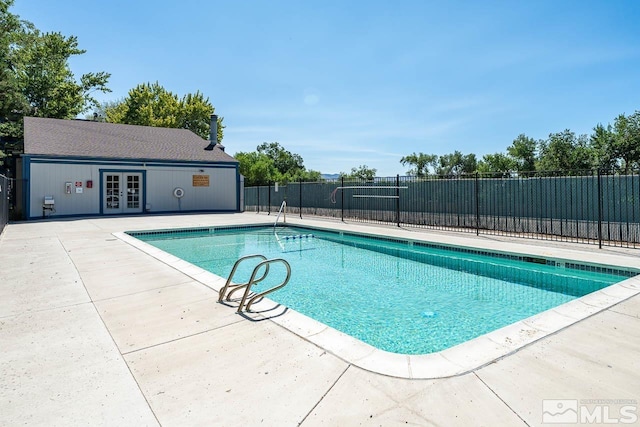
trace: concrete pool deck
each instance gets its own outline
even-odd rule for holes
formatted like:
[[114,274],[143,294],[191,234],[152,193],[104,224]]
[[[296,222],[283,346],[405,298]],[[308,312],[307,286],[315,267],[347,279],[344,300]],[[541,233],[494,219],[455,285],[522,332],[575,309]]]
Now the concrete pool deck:
[[[543,399],[576,400],[594,413],[597,405],[606,405],[610,419],[618,417],[622,405],[637,407],[640,396],[640,296],[633,296],[506,356],[464,374],[440,379],[409,379],[369,372],[271,321],[249,321],[229,307],[217,303],[217,293],[204,284],[208,278],[183,273],[115,237],[113,233],[136,230],[271,222],[274,217],[248,213],[223,215],[198,215],[103,218],[9,224],[0,238],[0,425],[263,425],[267,426],[438,425],[543,425]],[[404,229],[312,219],[301,220],[289,216],[288,222],[366,232],[403,233],[419,239],[612,265],[640,267],[640,251],[541,241]]]

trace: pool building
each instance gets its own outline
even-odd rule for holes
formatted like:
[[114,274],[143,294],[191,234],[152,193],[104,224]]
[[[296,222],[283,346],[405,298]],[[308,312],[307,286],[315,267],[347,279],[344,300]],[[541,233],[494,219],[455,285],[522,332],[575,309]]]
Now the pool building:
[[189,130],[118,124],[81,120],[66,120],[31,117],[24,117],[24,153],[17,163],[17,208],[25,219],[128,214],[207,212],[238,212],[242,210],[243,181],[238,168],[238,162],[224,151],[224,147],[216,141],[217,116],[212,115],[210,140],[205,140]]

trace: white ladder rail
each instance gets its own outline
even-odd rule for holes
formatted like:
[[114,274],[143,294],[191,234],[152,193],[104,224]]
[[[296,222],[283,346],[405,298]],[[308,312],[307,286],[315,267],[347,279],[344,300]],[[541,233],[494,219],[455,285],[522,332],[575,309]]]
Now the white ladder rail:
[[281,214],[283,214],[283,222],[286,223],[286,201],[283,201],[281,205],[274,223],[274,231],[276,227]]

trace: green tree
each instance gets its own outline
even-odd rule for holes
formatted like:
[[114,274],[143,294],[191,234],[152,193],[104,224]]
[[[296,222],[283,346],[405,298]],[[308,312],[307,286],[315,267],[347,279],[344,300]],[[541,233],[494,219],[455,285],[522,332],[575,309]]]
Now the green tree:
[[164,127],[175,128],[179,127],[179,110],[180,108],[178,96],[168,91],[157,82],[153,84],[146,83],[141,84],[130,90],[121,103],[118,103],[105,110],[107,122],[139,125],[144,126]]
[[[208,98],[198,91],[194,94],[188,94],[180,98],[175,94],[167,90],[157,82],[153,83],[143,83],[130,90],[124,100],[112,102],[102,108],[107,121],[113,123],[132,124],[136,125],[188,129],[205,139],[209,139],[210,123],[210,117],[215,110]],[[220,143],[223,138],[223,118],[218,116],[217,136]]]
[[86,51],[79,48],[77,38],[73,36],[66,37],[59,33],[41,33],[30,23],[9,12],[14,0],[0,0],[0,137],[1,147],[7,147],[18,152],[22,151],[23,128],[23,117],[27,115],[57,118],[72,118],[96,105],[97,101],[93,96],[95,91],[108,92],[107,83],[110,75],[105,72],[83,74],[77,81],[68,63],[72,57],[82,54]]
[[475,154],[470,154],[464,155],[459,151],[455,150],[454,153],[446,154],[439,157],[436,172],[437,175],[452,176],[456,176],[465,174],[474,173],[477,169],[477,165],[478,163]]
[[615,134],[610,124],[605,127],[601,124],[598,124],[594,129],[593,133],[590,137],[590,146],[592,150],[594,166],[597,168],[608,169],[613,169],[619,167],[619,159],[617,158]]
[[15,47],[26,32],[33,26],[29,23],[20,20],[18,16],[8,12],[14,0],[0,0],[0,131],[0,165],[5,155],[1,150],[6,147],[12,148],[22,139],[22,117],[28,110],[28,103],[20,87],[15,70],[16,66]]
[[578,137],[568,129],[562,132],[550,134],[548,140],[539,142],[539,160],[537,166],[537,170],[542,171],[562,171],[567,172],[590,169],[593,164],[593,152],[589,144],[588,138],[585,134]]
[[94,91],[111,92],[107,85],[110,74],[105,72],[89,73],[83,74],[77,82],[68,61],[74,56],[83,54],[87,51],[78,48],[77,37],[73,36],[66,37],[59,33],[43,33],[35,30],[25,35],[23,45],[17,50],[17,80],[31,108],[33,116],[66,119],[72,118],[98,105],[98,101],[93,97]]
[[401,158],[400,162],[404,167],[408,164],[413,166],[415,166],[406,173],[420,178],[425,176],[429,174],[429,166],[435,168],[438,156],[434,154],[425,154],[421,152],[416,154],[415,152],[411,154]]
[[245,186],[268,185],[275,182],[284,183],[299,181],[321,181],[321,173],[313,170],[307,170],[304,166],[303,158],[299,154],[292,153],[276,142],[269,143],[265,142],[257,147],[257,152],[238,152],[234,156],[239,162],[239,168],[240,172],[245,178]]
[[378,170],[374,168],[370,168],[366,165],[360,165],[360,166],[352,168],[350,173],[340,172],[340,177],[347,179],[355,179],[371,181],[375,178],[377,171]]
[[494,154],[490,154],[484,155],[482,160],[478,164],[477,171],[484,173],[492,173],[496,177],[509,176],[512,171],[516,170],[516,161],[510,156],[500,153],[496,153]]
[[305,182],[316,182],[323,181],[322,175],[320,171],[313,170],[309,170],[305,168],[304,170],[299,172],[293,179]]
[[262,185],[266,185],[277,181],[278,172],[274,165],[272,160],[265,153],[251,152],[237,152],[234,156],[239,163],[239,173],[244,176],[246,188],[247,187]]
[[633,115],[626,116],[622,114],[615,119],[614,126],[614,150],[616,157],[621,160],[621,165],[626,172],[631,168],[640,166],[640,111],[636,111]]
[[292,153],[284,148],[277,142],[273,142],[269,143],[265,142],[256,147],[258,152],[264,154],[272,160],[275,167],[282,176],[288,176],[289,179],[293,178],[297,174],[305,169],[302,157],[298,154]]
[[[204,95],[198,91],[194,94],[189,93],[182,97],[180,101],[180,126],[186,128],[201,136],[205,139],[209,139],[211,124],[211,114],[214,114],[215,109]],[[218,117],[217,122],[217,141],[221,143],[224,135],[223,117]]]
[[121,105],[125,102],[123,97],[122,99],[114,101],[106,101],[101,103],[93,109],[93,111],[85,115],[85,120],[97,121],[102,122],[107,122],[107,110],[115,110],[121,108],[125,108]]
[[512,143],[512,145],[507,148],[507,153],[513,160],[515,162],[514,169],[519,172],[531,172],[536,170],[536,165],[537,157],[536,152],[538,144],[533,138],[528,137],[523,134],[517,136]]

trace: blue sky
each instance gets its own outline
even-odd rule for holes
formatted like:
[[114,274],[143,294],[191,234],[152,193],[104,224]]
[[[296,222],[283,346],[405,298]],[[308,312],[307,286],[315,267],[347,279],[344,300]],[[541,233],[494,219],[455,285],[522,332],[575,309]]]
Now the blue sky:
[[357,1],[206,1],[112,0],[105,2],[61,0],[17,0],[11,11],[34,23],[39,29],[78,36],[80,47],[88,51],[71,62],[76,75],[91,71],[110,71],[112,93],[98,96],[104,101],[121,99],[137,84],[156,81],[179,96],[199,90],[209,98],[226,125],[224,142],[228,152],[254,151],[259,143],[277,141],[289,151],[302,155],[306,168],[336,174],[364,164],[377,170],[379,176],[402,175],[410,168],[401,166],[400,158],[415,151],[442,155],[457,150],[479,156],[504,151],[521,132],[538,140],[565,129],[590,134],[595,124],[612,122],[618,114],[640,111],[640,2],[634,0],[570,1]]

